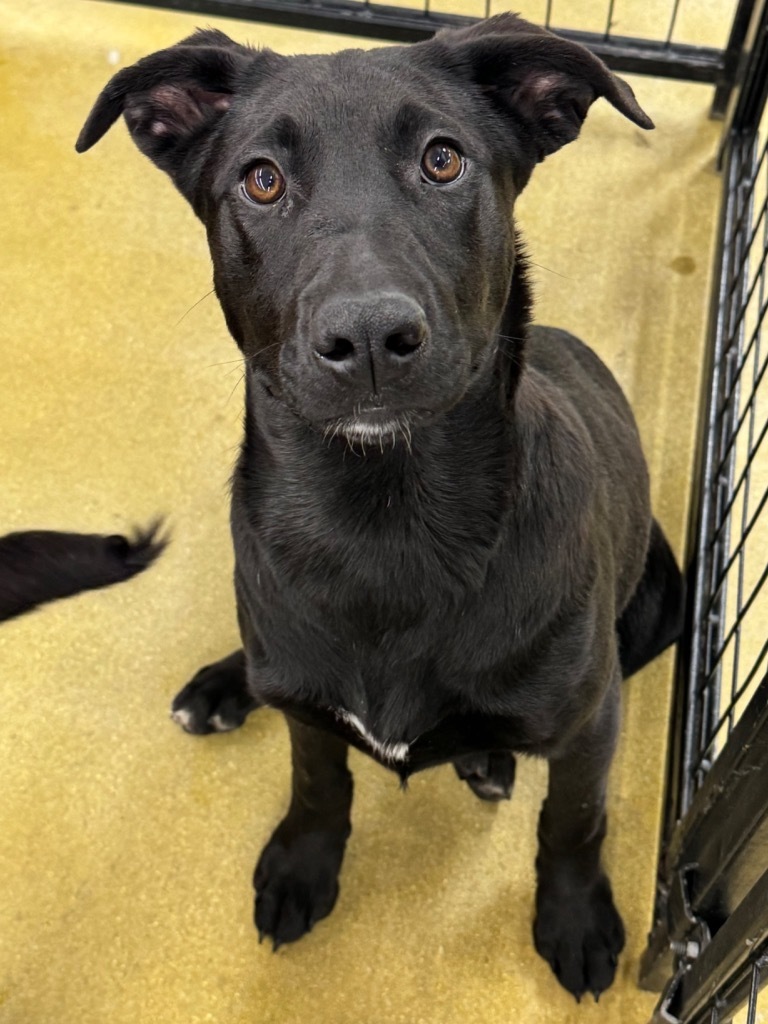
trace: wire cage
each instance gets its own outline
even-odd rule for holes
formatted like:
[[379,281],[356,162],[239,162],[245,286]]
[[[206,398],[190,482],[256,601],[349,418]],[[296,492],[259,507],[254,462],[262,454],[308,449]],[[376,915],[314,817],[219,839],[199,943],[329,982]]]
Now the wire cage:
[[642,5],[629,5],[626,0],[606,0],[586,4],[565,0],[521,0],[517,4],[496,0],[390,0],[387,4],[361,0],[132,0],[139,3],[212,15],[276,23],[309,30],[345,33],[407,43],[427,38],[442,28],[466,25],[509,9],[564,36],[587,46],[615,70],[709,83],[716,86],[712,110],[720,117],[725,112],[752,4],[750,0],[736,4],[730,40],[711,39],[702,34],[702,20],[699,16],[703,0],[650,0]]
[[688,767],[683,804],[685,810],[766,673],[768,647],[757,624],[768,622],[768,551],[761,526],[768,497],[768,478],[760,456],[768,431],[768,352],[761,336],[768,303],[766,264],[768,253],[768,115],[765,111],[756,129],[737,133],[729,143],[726,207],[722,261],[708,427],[711,443],[707,453],[699,550],[691,673],[696,679],[696,724],[691,737],[697,748]]
[[654,1020],[690,1024],[732,1021],[747,1024],[758,1022],[760,988],[768,980],[768,692],[768,270],[768,7],[765,0],[754,5],[721,146],[723,197],[712,289],[712,308],[689,547],[691,597],[688,630],[680,653],[654,925],[643,962],[642,982],[652,988],[668,982]]
[[737,0],[727,41],[701,38],[700,0],[653,0],[630,8],[621,0],[579,4],[562,0],[524,0],[511,6],[496,0],[392,0],[386,5],[363,0],[131,0],[155,6],[400,41],[417,41],[444,27],[462,25],[510,9],[590,48],[616,70],[710,83],[714,88],[712,114],[724,118],[720,163],[723,179],[723,197],[712,285],[712,314],[706,354],[687,558],[690,595],[686,635],[678,659],[654,919],[641,969],[641,985],[663,992],[651,1024],[757,1024],[768,1007],[768,531],[768,73],[768,0]]

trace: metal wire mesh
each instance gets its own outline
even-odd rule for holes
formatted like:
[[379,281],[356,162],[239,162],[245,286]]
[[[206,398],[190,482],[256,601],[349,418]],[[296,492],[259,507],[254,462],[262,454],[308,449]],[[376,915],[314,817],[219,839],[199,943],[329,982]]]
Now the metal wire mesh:
[[720,333],[713,385],[717,399],[710,425],[705,476],[709,516],[701,554],[706,570],[699,578],[693,641],[700,654],[691,663],[697,704],[697,749],[689,770],[689,795],[698,788],[750,700],[768,699],[768,440],[768,162],[768,111],[764,113],[758,129],[735,139],[730,182],[732,213],[724,242],[727,269],[721,294]]
[[[747,1004],[743,1012],[739,1014],[733,1020],[733,1024],[757,1024],[758,1004],[760,1000],[761,978],[761,971],[759,962],[752,965],[750,985],[750,990]],[[765,1000],[762,1000],[764,1010],[766,1007]]]
[[[513,11],[534,22],[555,30],[567,28],[598,34],[606,41],[617,35],[637,37],[671,46],[675,42],[684,42],[703,46],[723,46],[722,27],[727,21],[719,11],[716,20],[711,17],[712,7],[711,0],[649,0],[643,5],[627,0],[520,0],[514,3],[503,0],[381,0],[345,0],[345,6],[353,11],[357,7],[364,16],[373,17],[380,7],[397,8],[427,17],[445,15],[481,19],[506,11]],[[334,0],[302,0],[307,7],[334,6]],[[736,8],[733,1],[724,7]]]
[[[703,45],[723,45],[723,38],[711,39],[706,27],[707,15],[712,5],[705,0],[650,0],[644,5],[618,0],[522,0],[514,4],[503,0],[397,0],[383,0],[379,3],[368,0],[346,0],[348,8],[358,7],[373,15],[380,6],[398,7],[427,16],[443,14],[475,18],[485,18],[506,11],[513,11],[548,28],[570,27],[602,34],[607,40],[615,33],[637,35],[671,44],[681,29],[686,41]],[[323,0],[303,0],[307,6],[323,6]]]
[[736,1014],[721,995],[715,996],[707,1020],[707,1024],[762,1024],[766,1019],[766,1011],[768,1011],[768,988],[764,988],[768,977],[766,957],[759,958],[748,967],[744,985],[736,986],[736,991],[741,994],[735,1001],[743,1004]]
[[[424,40],[443,28],[461,27],[508,10],[590,48],[616,71],[707,83],[717,86],[713,107],[716,117],[724,114],[735,75],[745,26],[754,0],[722,0],[718,5],[709,0],[601,0],[388,0],[379,3],[373,0],[121,0],[150,6],[192,11],[200,14],[275,23],[313,31],[326,31],[401,42]],[[735,11],[730,35],[725,39],[728,17]]]

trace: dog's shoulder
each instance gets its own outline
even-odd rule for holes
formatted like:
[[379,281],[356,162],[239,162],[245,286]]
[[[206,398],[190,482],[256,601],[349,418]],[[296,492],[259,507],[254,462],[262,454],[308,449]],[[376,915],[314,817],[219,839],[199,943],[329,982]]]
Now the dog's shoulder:
[[[568,446],[578,460],[579,472],[588,471],[587,463],[591,464],[592,470],[608,482],[610,487],[634,490],[633,480],[642,486],[646,472],[638,431],[631,408],[619,384],[607,366],[591,348],[566,331],[547,327],[531,328],[527,352],[527,385],[528,405],[522,407],[534,423],[546,409],[547,429],[551,428],[554,437],[568,438]],[[580,437],[589,439],[580,449],[575,440]]]
[[597,461],[592,438],[570,389],[563,386],[562,374],[556,372],[557,360],[539,360],[534,352],[526,361],[526,366],[517,388],[511,445],[518,465],[518,485],[522,496],[528,494],[531,501],[548,509],[548,517],[560,505],[567,504],[573,511],[587,503],[596,483]]

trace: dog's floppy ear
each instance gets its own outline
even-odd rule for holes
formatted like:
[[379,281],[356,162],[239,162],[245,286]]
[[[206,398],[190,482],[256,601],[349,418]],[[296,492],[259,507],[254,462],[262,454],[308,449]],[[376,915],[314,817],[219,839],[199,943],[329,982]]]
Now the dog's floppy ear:
[[512,14],[502,14],[457,31],[444,30],[435,37],[434,44],[444,47],[441,62],[470,76],[475,83],[519,123],[525,143],[538,161],[577,137],[592,101],[602,96],[632,122],[644,129],[654,128],[653,123],[637,102],[630,86],[611,72],[602,61],[583,46],[561,38]]
[[86,121],[76,143],[77,152],[84,152],[93,146],[122,114],[138,148],[170,175],[188,199],[194,168],[189,168],[190,146],[212,127],[228,109],[245,76],[251,77],[258,66],[278,57],[269,51],[257,51],[237,43],[218,30],[200,30],[193,35],[168,49],[157,52],[118,72],[102,91]]

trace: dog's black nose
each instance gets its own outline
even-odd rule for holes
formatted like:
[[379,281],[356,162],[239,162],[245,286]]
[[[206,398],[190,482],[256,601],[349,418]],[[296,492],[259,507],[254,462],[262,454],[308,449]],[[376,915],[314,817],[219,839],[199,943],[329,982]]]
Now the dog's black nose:
[[314,320],[314,350],[323,366],[336,373],[367,381],[375,392],[383,384],[393,382],[408,369],[414,357],[427,339],[428,331],[425,313],[417,302],[405,295],[387,293],[329,300],[321,307]]

